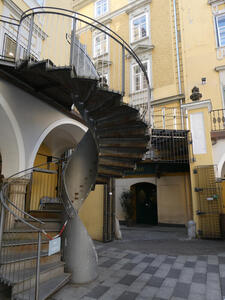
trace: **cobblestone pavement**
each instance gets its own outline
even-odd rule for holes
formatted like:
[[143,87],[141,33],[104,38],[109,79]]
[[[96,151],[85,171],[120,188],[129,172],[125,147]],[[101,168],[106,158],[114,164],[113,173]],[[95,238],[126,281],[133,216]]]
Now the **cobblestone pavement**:
[[109,300],[113,299],[122,300],[148,300],[152,299],[157,300],[163,299],[178,300],[186,299],[191,300],[225,300],[225,249],[224,253],[207,255],[176,255],[156,254],[145,251],[136,251],[128,249],[122,250],[117,247],[113,247],[114,243],[108,244],[97,243],[96,247],[99,257],[99,277],[93,282],[87,285],[79,286],[71,284],[67,285],[51,298],[53,300],[71,300],[77,299],[90,300],[96,299]]

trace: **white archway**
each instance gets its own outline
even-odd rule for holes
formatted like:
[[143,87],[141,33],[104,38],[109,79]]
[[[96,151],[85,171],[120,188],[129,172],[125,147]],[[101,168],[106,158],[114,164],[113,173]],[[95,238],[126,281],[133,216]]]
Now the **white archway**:
[[20,128],[14,114],[5,99],[1,94],[0,96],[0,139],[1,141],[0,146],[0,150],[2,157],[2,172],[5,177],[9,177],[15,173],[21,171],[25,168],[25,150],[23,138]]
[[218,178],[220,178],[225,177],[223,173],[222,175],[222,171],[225,163],[225,153],[224,153],[221,158],[218,164],[218,175],[217,173]]
[[83,135],[87,130],[88,129],[86,126],[79,122],[75,120],[67,118],[65,118],[56,121],[49,125],[39,137],[37,141],[29,159],[29,164],[28,162],[27,168],[29,168],[33,167],[34,161],[38,151],[41,145],[48,135],[54,130],[58,128],[61,128],[70,125],[74,127],[74,140],[78,143],[80,139],[81,139]]

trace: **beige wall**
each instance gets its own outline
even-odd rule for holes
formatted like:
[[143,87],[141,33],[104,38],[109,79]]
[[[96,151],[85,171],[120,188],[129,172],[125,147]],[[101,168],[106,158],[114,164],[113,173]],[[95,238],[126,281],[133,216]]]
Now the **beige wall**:
[[104,240],[103,239],[103,219],[104,197],[104,185],[96,185],[95,190],[90,193],[87,199],[86,199],[79,212],[79,215],[87,230],[92,239],[100,241]]
[[137,183],[144,182],[156,184],[157,188],[157,196],[158,218],[158,223],[179,224],[186,224],[188,220],[192,219],[192,210],[191,201],[190,186],[189,173],[182,173],[178,174],[174,173],[174,174],[169,175],[158,178],[154,177],[140,177],[134,178],[116,179],[116,215],[120,221],[125,219],[125,217],[122,208],[120,204],[120,196],[123,191],[129,190],[132,185]]
[[190,185],[187,175],[182,175],[180,176],[168,176],[162,177],[158,180],[157,189],[158,218],[158,223],[175,224],[185,224],[191,219],[190,206],[190,197],[189,193]]
[[[212,8],[205,0],[189,0],[191,1],[182,0],[180,3],[180,12],[183,31],[181,31],[182,45],[184,61],[183,60],[185,73],[184,79],[185,85],[185,94],[188,99],[192,89],[196,85],[199,87],[204,99],[211,99],[213,105],[213,109],[220,108],[222,104],[220,86],[219,73],[215,71],[216,67],[221,66],[225,64],[225,58],[221,59],[217,59],[217,53],[216,36],[214,28],[214,22]],[[207,77],[207,83],[204,85],[201,84],[201,77]]]

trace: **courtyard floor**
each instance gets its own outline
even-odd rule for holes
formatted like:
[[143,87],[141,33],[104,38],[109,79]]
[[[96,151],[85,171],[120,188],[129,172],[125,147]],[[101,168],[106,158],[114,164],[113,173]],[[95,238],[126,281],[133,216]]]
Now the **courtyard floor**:
[[68,284],[57,293],[51,297],[51,300],[70,300],[78,299],[89,300],[98,299],[109,300],[113,299],[122,300],[148,300],[153,299],[158,300],[162,299],[179,300],[185,299],[192,300],[225,300],[225,242],[218,240],[187,240],[185,228],[159,227],[127,227],[123,226],[122,231],[123,239],[104,244],[105,243],[95,242],[99,258],[99,264],[98,268],[99,276],[95,281],[89,284],[80,286],[72,284]]

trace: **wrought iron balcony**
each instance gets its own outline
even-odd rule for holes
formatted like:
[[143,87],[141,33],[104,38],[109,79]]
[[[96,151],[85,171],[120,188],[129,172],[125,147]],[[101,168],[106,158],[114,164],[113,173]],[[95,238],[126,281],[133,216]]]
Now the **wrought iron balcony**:
[[179,163],[186,164],[189,162],[188,139],[188,130],[171,130],[157,129],[153,129],[151,137],[151,150],[147,153],[146,158],[154,162],[175,163]]
[[215,109],[217,110],[213,110],[210,112],[211,122],[211,130],[212,132],[225,131],[225,109]]

